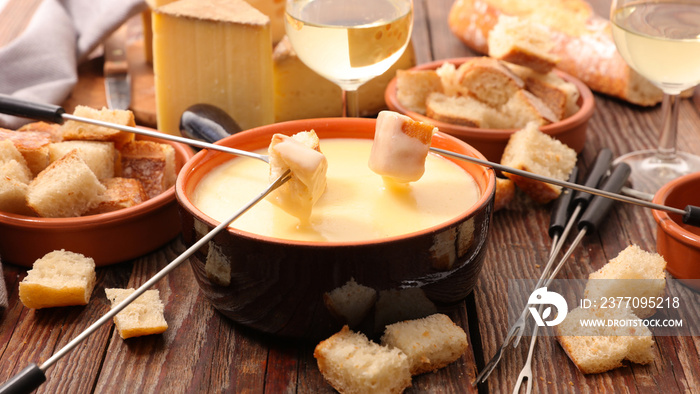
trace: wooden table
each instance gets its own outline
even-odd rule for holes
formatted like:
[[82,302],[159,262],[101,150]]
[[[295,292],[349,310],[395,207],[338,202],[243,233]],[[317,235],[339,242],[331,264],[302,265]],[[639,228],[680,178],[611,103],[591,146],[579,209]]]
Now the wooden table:
[[[315,344],[271,337],[234,324],[211,307],[199,290],[188,265],[184,264],[156,285],[166,305],[165,314],[171,327],[162,335],[122,340],[111,323],[101,327],[86,341],[48,370],[48,380],[39,392],[168,392],[288,392],[315,393],[332,391],[319,372],[312,354]],[[502,342],[508,328],[508,279],[538,278],[550,248],[550,240],[546,233],[550,207],[537,205],[520,195],[508,208],[494,215],[484,267],[475,291],[449,316],[468,332],[471,346],[461,359],[441,370],[415,377],[409,392],[510,392],[527,354],[527,337],[519,348],[508,351],[486,384],[473,387],[474,378]],[[4,276],[8,286],[10,306],[0,317],[0,383],[34,361],[40,364],[107,311],[109,306],[101,290],[108,287],[137,287],[185,249],[180,240],[176,239],[164,247],[138,259],[98,270],[96,288],[89,306],[41,310],[28,310],[18,301],[18,285],[27,270],[5,263]],[[553,337],[542,337],[537,343],[533,363],[535,392],[691,392],[700,390],[700,336],[665,336],[656,338],[656,360],[648,366],[630,365],[605,373],[587,376],[579,373]],[[590,164],[600,148],[609,147],[617,155],[633,150],[655,146],[660,108],[641,108],[596,94],[597,109],[589,125],[587,145],[578,160],[583,170]],[[561,273],[559,278],[584,279],[630,244],[636,244],[646,250],[655,251],[655,224],[648,209],[618,204],[599,233],[585,238]],[[416,0],[414,42],[419,63],[473,54],[449,32],[446,20],[452,0]],[[700,153],[700,115],[691,100],[685,100],[682,107],[678,145],[691,152]],[[676,286],[670,292],[685,292],[688,306],[694,312],[686,323],[698,327],[698,294]],[[606,1],[594,3],[599,12],[606,13]],[[82,104],[101,105],[99,96]]]

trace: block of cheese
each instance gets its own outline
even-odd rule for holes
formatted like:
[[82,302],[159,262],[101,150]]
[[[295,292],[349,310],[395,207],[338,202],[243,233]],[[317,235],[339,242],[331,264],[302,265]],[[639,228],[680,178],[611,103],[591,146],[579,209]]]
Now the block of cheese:
[[156,8],[153,13],[153,56],[156,96],[156,111],[159,131],[171,134],[179,134],[179,122],[182,112],[193,104],[204,103],[215,105],[228,112],[243,129],[274,123],[272,63],[272,42],[269,18],[243,0],[181,0]]
[[285,1],[281,0],[245,0],[251,5],[270,18],[270,22],[273,44],[280,42],[285,35],[285,27],[284,23],[285,11]]
[[[303,63],[297,56],[286,36],[278,43],[273,53],[275,122],[299,119],[342,116],[341,90],[338,86],[314,72]],[[369,81],[360,87],[358,91],[358,98],[361,116],[374,116],[386,108],[384,93],[387,85],[396,74],[396,70],[412,68],[415,64],[415,53],[412,45],[408,45],[403,54],[392,67],[383,74]]]

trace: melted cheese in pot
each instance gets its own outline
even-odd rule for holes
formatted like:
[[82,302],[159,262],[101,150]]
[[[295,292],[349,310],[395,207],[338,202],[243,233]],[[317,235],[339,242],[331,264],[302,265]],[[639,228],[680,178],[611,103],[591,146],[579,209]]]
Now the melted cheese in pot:
[[[321,150],[326,156],[328,162],[326,191],[314,206],[308,224],[300,225],[300,221],[267,200],[263,200],[232,223],[231,227],[258,234],[289,240],[343,242],[370,240],[406,234],[437,225],[457,216],[471,207],[480,197],[478,187],[472,177],[456,164],[438,155],[431,153],[427,157],[424,176],[415,183],[389,186],[383,182],[382,177],[371,171],[367,165],[372,144],[372,140],[354,139],[321,139]],[[192,197],[193,202],[202,212],[218,220],[224,220],[262,191],[268,184],[269,166],[264,162],[247,158],[235,158],[217,167],[204,177],[197,186]]]

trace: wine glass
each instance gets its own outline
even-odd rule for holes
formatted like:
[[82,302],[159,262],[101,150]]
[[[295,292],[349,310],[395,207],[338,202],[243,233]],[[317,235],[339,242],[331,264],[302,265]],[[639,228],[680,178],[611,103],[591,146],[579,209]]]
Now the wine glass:
[[310,68],[322,76],[340,86],[343,92],[343,116],[359,117],[357,90],[364,83],[388,70],[402,54],[409,42],[413,24],[413,5],[411,0],[286,0],[285,21],[286,33],[299,59]]
[[700,0],[613,0],[611,8],[611,17],[613,38],[620,54],[630,67],[660,88],[664,93],[662,104],[662,124],[659,144],[657,149],[635,151],[619,157],[616,161],[630,164],[632,171],[630,179],[634,189],[653,194],[664,184],[673,179],[692,172],[700,171],[700,157],[686,152],[676,151],[676,141],[678,118],[681,99],[679,93],[700,84]]

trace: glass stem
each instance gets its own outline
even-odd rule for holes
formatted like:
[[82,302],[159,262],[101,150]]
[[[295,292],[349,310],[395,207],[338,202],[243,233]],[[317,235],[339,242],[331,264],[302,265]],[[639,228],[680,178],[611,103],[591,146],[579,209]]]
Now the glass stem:
[[359,108],[358,93],[357,89],[349,90],[343,89],[342,94],[343,117],[360,117]]
[[679,94],[665,94],[662,103],[662,124],[660,138],[656,156],[660,161],[673,161],[676,157],[676,151],[677,129],[681,100]]

